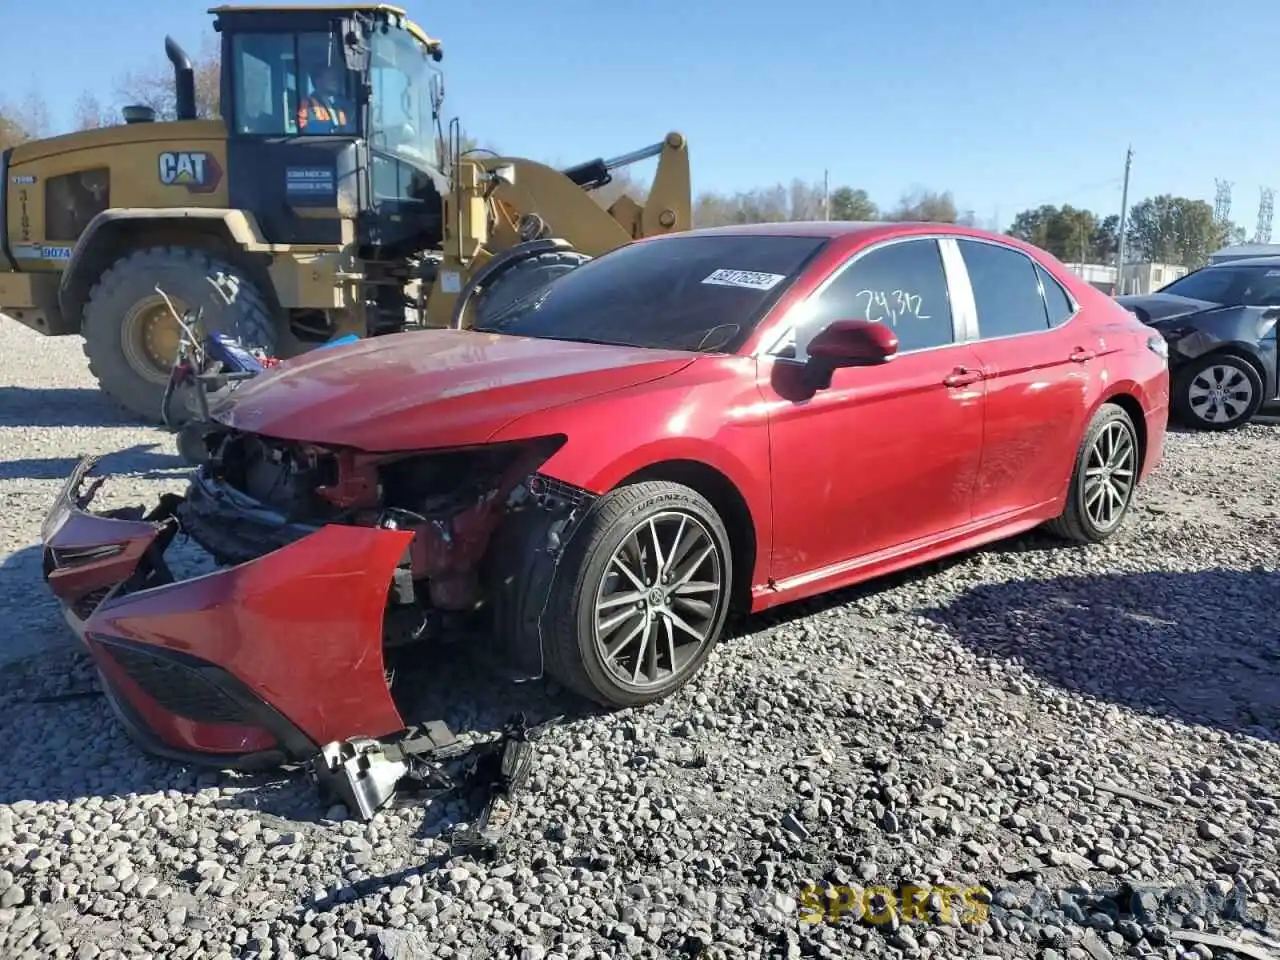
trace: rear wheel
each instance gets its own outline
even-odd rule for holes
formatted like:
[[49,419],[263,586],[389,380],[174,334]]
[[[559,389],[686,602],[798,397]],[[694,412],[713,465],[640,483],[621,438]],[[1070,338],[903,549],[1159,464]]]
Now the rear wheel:
[[154,247],[135,251],[114,262],[92,288],[83,315],[84,350],[92,372],[105,392],[131,412],[153,423],[161,420],[161,405],[180,337],[180,328],[156,288],[157,284],[167,294],[178,311],[203,309],[202,323],[207,333],[219,332],[235,338],[245,348],[276,352],[276,324],[263,294],[240,268],[200,250],[180,247]]
[[1262,378],[1250,362],[1233,354],[1216,353],[1201,358],[1189,364],[1175,375],[1173,391],[1173,411],[1181,422],[1193,428],[1211,431],[1231,430],[1247,424],[1261,407],[1264,389]]
[[1051,532],[1075,542],[1090,544],[1104,542],[1118,531],[1131,506],[1136,487],[1140,463],[1137,431],[1127,412],[1115,404],[1104,404],[1095,414],[1086,431],[1078,451],[1064,511],[1060,516],[1046,525]]
[[545,639],[547,672],[578,694],[609,707],[624,708],[663,699],[683,686],[702,669],[724,627],[733,575],[729,536],[720,517],[706,498],[684,485],[655,481],[628,485],[608,494],[584,520],[584,526],[571,539],[552,588],[548,611],[552,619]]
[[553,251],[539,254],[520,260],[501,272],[483,289],[476,294],[472,309],[473,325],[481,326],[520,299],[538,291],[554,280],[591,259],[588,255],[570,251]]

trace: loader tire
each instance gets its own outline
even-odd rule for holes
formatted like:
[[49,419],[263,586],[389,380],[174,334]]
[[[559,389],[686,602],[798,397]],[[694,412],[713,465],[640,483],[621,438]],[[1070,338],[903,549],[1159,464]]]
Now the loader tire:
[[539,290],[555,279],[590,260],[590,256],[570,251],[551,251],[526,258],[517,262],[505,270],[487,287],[477,294],[473,308],[474,326],[487,326],[487,322],[519,299]]
[[[156,357],[157,352],[168,349],[170,359],[177,342],[164,328],[177,329],[155,289],[158,284],[180,309],[203,309],[202,324],[207,333],[219,332],[235,338],[244,347],[274,354],[277,343],[277,325],[264,295],[241,269],[200,249],[168,246],[138,249],[116,260],[100,277],[91,290],[82,316],[82,331],[89,368],[106,394],[132,413],[154,424],[162,421],[161,407],[169,371]],[[169,318],[158,334],[153,326],[148,340],[148,319],[156,315]]]

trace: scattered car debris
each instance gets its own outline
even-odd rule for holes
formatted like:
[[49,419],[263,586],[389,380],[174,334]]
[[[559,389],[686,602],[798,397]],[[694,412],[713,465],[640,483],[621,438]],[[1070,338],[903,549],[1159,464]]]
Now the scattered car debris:
[[[208,451],[203,436],[210,425],[211,402],[221,398],[238,385],[280,365],[280,359],[258,350],[250,350],[228,335],[220,332],[205,332],[202,308],[180,314],[171,299],[158,284],[155,290],[165,302],[181,332],[174,360],[161,402],[160,416],[164,425],[177,434],[178,452],[189,464],[197,466],[208,459]],[[354,342],[360,339],[352,333],[321,344],[317,350]],[[175,396],[182,396],[181,404],[174,405]]]
[[[443,722],[435,721],[409,731],[406,737],[389,743],[366,737],[327,744],[313,760],[308,772],[326,802],[340,803],[367,822],[379,811],[396,800],[400,787],[408,785],[410,794],[431,799],[462,791],[471,793],[472,809],[480,811],[472,824],[454,833],[450,845],[452,855],[488,856],[497,853],[515,810],[517,792],[524,786],[532,767],[531,737],[555,722],[559,717],[530,729],[522,713],[509,720],[499,738],[471,745],[457,739]],[[450,774],[446,769],[448,761],[461,761],[461,770]]]
[[1228,951],[1257,960],[1280,960],[1280,956],[1273,952],[1214,933],[1180,929],[1171,931],[1169,936],[1174,939],[1186,942],[1203,944],[1210,947]]
[[1110,793],[1118,797],[1131,800],[1138,803],[1164,810],[1172,810],[1172,806],[1166,802],[1144,793],[1109,782],[1104,781],[1096,785],[1097,790]]

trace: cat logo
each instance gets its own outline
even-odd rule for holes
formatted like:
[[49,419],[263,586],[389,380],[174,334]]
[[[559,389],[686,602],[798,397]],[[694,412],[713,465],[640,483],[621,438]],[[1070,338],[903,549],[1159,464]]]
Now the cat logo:
[[182,186],[192,193],[209,193],[216,189],[221,180],[222,170],[213,156],[205,152],[164,152],[158,156],[158,169],[160,182],[167,186]]

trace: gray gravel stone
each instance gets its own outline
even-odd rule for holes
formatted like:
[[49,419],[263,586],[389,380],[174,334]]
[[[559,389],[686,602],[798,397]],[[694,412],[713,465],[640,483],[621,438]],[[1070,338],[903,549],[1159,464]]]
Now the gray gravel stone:
[[[340,807],[323,810],[303,779],[269,781],[186,769],[140,753],[100,697],[69,697],[96,688],[96,677],[42,585],[36,540],[42,515],[78,455],[104,453],[104,506],[145,503],[184,484],[169,436],[113,412],[91,383],[75,339],[45,340],[0,319],[0,614],[6,627],[0,674],[0,724],[8,735],[0,763],[0,956],[107,957],[616,957],[915,956],[1063,957],[1200,955],[1177,947],[1169,931],[1184,927],[1238,933],[1228,906],[1275,910],[1280,840],[1280,639],[1274,630],[1280,548],[1280,429],[1263,423],[1226,435],[1171,433],[1166,457],[1121,536],[1104,546],[1072,550],[1038,532],[923,570],[754,619],[715,652],[701,678],[666,703],[597,717],[545,685],[506,685],[454,650],[440,651],[414,683],[423,711],[462,732],[488,736],[514,708],[536,719],[568,713],[540,742],[531,791],[516,815],[510,850],[496,862],[440,861],[442,829],[465,813],[457,804],[386,811],[365,826]],[[179,540],[170,555],[180,576],[208,569],[198,552]],[[861,916],[860,895],[879,885],[872,909],[894,908],[880,924]],[[903,907],[908,883],[920,896]]]

